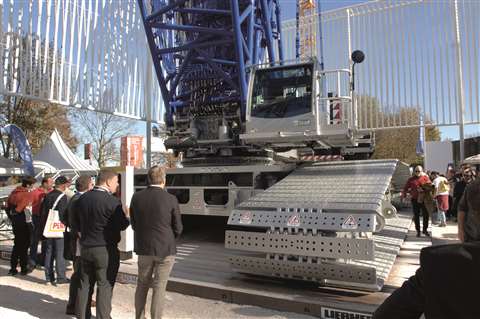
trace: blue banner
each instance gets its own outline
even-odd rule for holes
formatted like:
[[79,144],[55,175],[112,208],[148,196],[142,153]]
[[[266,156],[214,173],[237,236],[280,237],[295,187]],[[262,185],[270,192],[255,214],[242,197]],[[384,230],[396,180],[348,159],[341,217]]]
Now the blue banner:
[[13,124],[8,124],[2,129],[2,133],[8,134],[11,138],[13,142],[19,153],[19,155],[23,162],[23,167],[25,174],[33,176],[35,175],[34,171],[32,154],[30,146],[26,137],[22,130],[17,126]]

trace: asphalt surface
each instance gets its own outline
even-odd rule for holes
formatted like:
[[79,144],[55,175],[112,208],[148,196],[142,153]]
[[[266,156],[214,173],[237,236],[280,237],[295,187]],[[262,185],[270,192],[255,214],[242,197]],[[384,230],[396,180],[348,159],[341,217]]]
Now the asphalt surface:
[[[74,318],[65,314],[66,301],[68,297],[68,285],[49,286],[45,285],[43,270],[36,270],[27,276],[18,275],[14,277],[8,275],[9,265],[8,260],[0,260],[0,318],[4,319],[43,318]],[[173,293],[168,292],[164,314],[164,318],[203,318],[207,319],[222,318],[256,318],[275,319],[288,318],[311,319],[312,317],[291,313],[285,313],[253,306],[232,304]],[[114,289],[112,318],[117,319],[134,318],[134,299],[135,285],[117,284]],[[95,314],[95,308],[92,308],[92,313]]]

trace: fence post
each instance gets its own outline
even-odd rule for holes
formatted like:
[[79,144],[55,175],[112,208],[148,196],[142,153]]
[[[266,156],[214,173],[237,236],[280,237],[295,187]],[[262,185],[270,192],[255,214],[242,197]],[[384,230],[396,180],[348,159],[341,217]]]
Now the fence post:
[[454,21],[455,43],[457,66],[456,70],[457,82],[457,89],[458,93],[457,98],[458,105],[457,109],[459,112],[459,126],[460,148],[460,163],[465,159],[464,134],[464,115],[465,107],[464,103],[465,99],[464,94],[463,71],[462,59],[461,40],[460,32],[459,19],[458,0],[455,0],[453,4],[453,8],[452,12]]

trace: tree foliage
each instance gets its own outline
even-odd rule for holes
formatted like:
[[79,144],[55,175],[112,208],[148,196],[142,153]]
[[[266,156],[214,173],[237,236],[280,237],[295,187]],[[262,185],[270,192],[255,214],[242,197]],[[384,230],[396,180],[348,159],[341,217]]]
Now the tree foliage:
[[[422,159],[416,155],[416,146],[419,139],[420,129],[417,127],[407,127],[410,126],[418,126],[420,122],[420,115],[417,108],[411,107],[405,107],[401,108],[395,113],[392,112],[388,113],[382,110],[377,99],[369,96],[360,96],[358,105],[361,119],[360,125],[363,127],[404,126],[404,128],[387,128],[376,131],[375,136],[375,150],[372,158],[379,159],[395,158],[410,164],[413,163],[421,163]],[[428,125],[432,123],[427,119],[424,121],[427,126],[425,131],[426,141],[440,141],[440,131],[436,126]]]
[[134,121],[116,116],[112,114],[100,113],[96,113],[92,111],[84,110],[75,110],[70,113],[70,117],[74,120],[76,132],[79,139],[84,143],[92,143],[93,147],[93,154],[95,159],[100,167],[104,167],[108,162],[118,162],[120,155],[118,142],[121,137],[131,134],[134,130]]
[[[11,96],[6,96],[0,106],[0,125],[3,126],[7,124],[15,124],[23,130],[29,142],[32,149],[33,155],[40,150],[48,139],[54,129],[57,129],[64,140],[70,148],[75,149],[77,145],[77,140],[72,131],[70,122],[67,116],[68,112],[66,108],[62,106],[50,103],[35,101],[17,97],[17,102],[15,103],[15,98]],[[9,158],[12,157],[14,148],[10,136],[3,137],[4,141],[2,149],[2,156]]]

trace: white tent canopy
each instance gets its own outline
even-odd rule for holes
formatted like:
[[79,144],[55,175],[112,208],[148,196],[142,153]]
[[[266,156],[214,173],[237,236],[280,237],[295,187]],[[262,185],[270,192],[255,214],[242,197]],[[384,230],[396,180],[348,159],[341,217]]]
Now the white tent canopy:
[[47,173],[51,173],[52,167],[57,170],[55,171],[97,174],[98,168],[91,165],[86,161],[79,159],[69,148],[65,143],[56,129],[55,129],[41,150],[34,157],[34,166],[39,169]]
[[473,156],[472,156],[465,159],[463,163],[468,164],[480,164],[480,154],[478,154]]
[[0,156],[0,176],[24,175],[24,172],[21,164],[16,162]]

